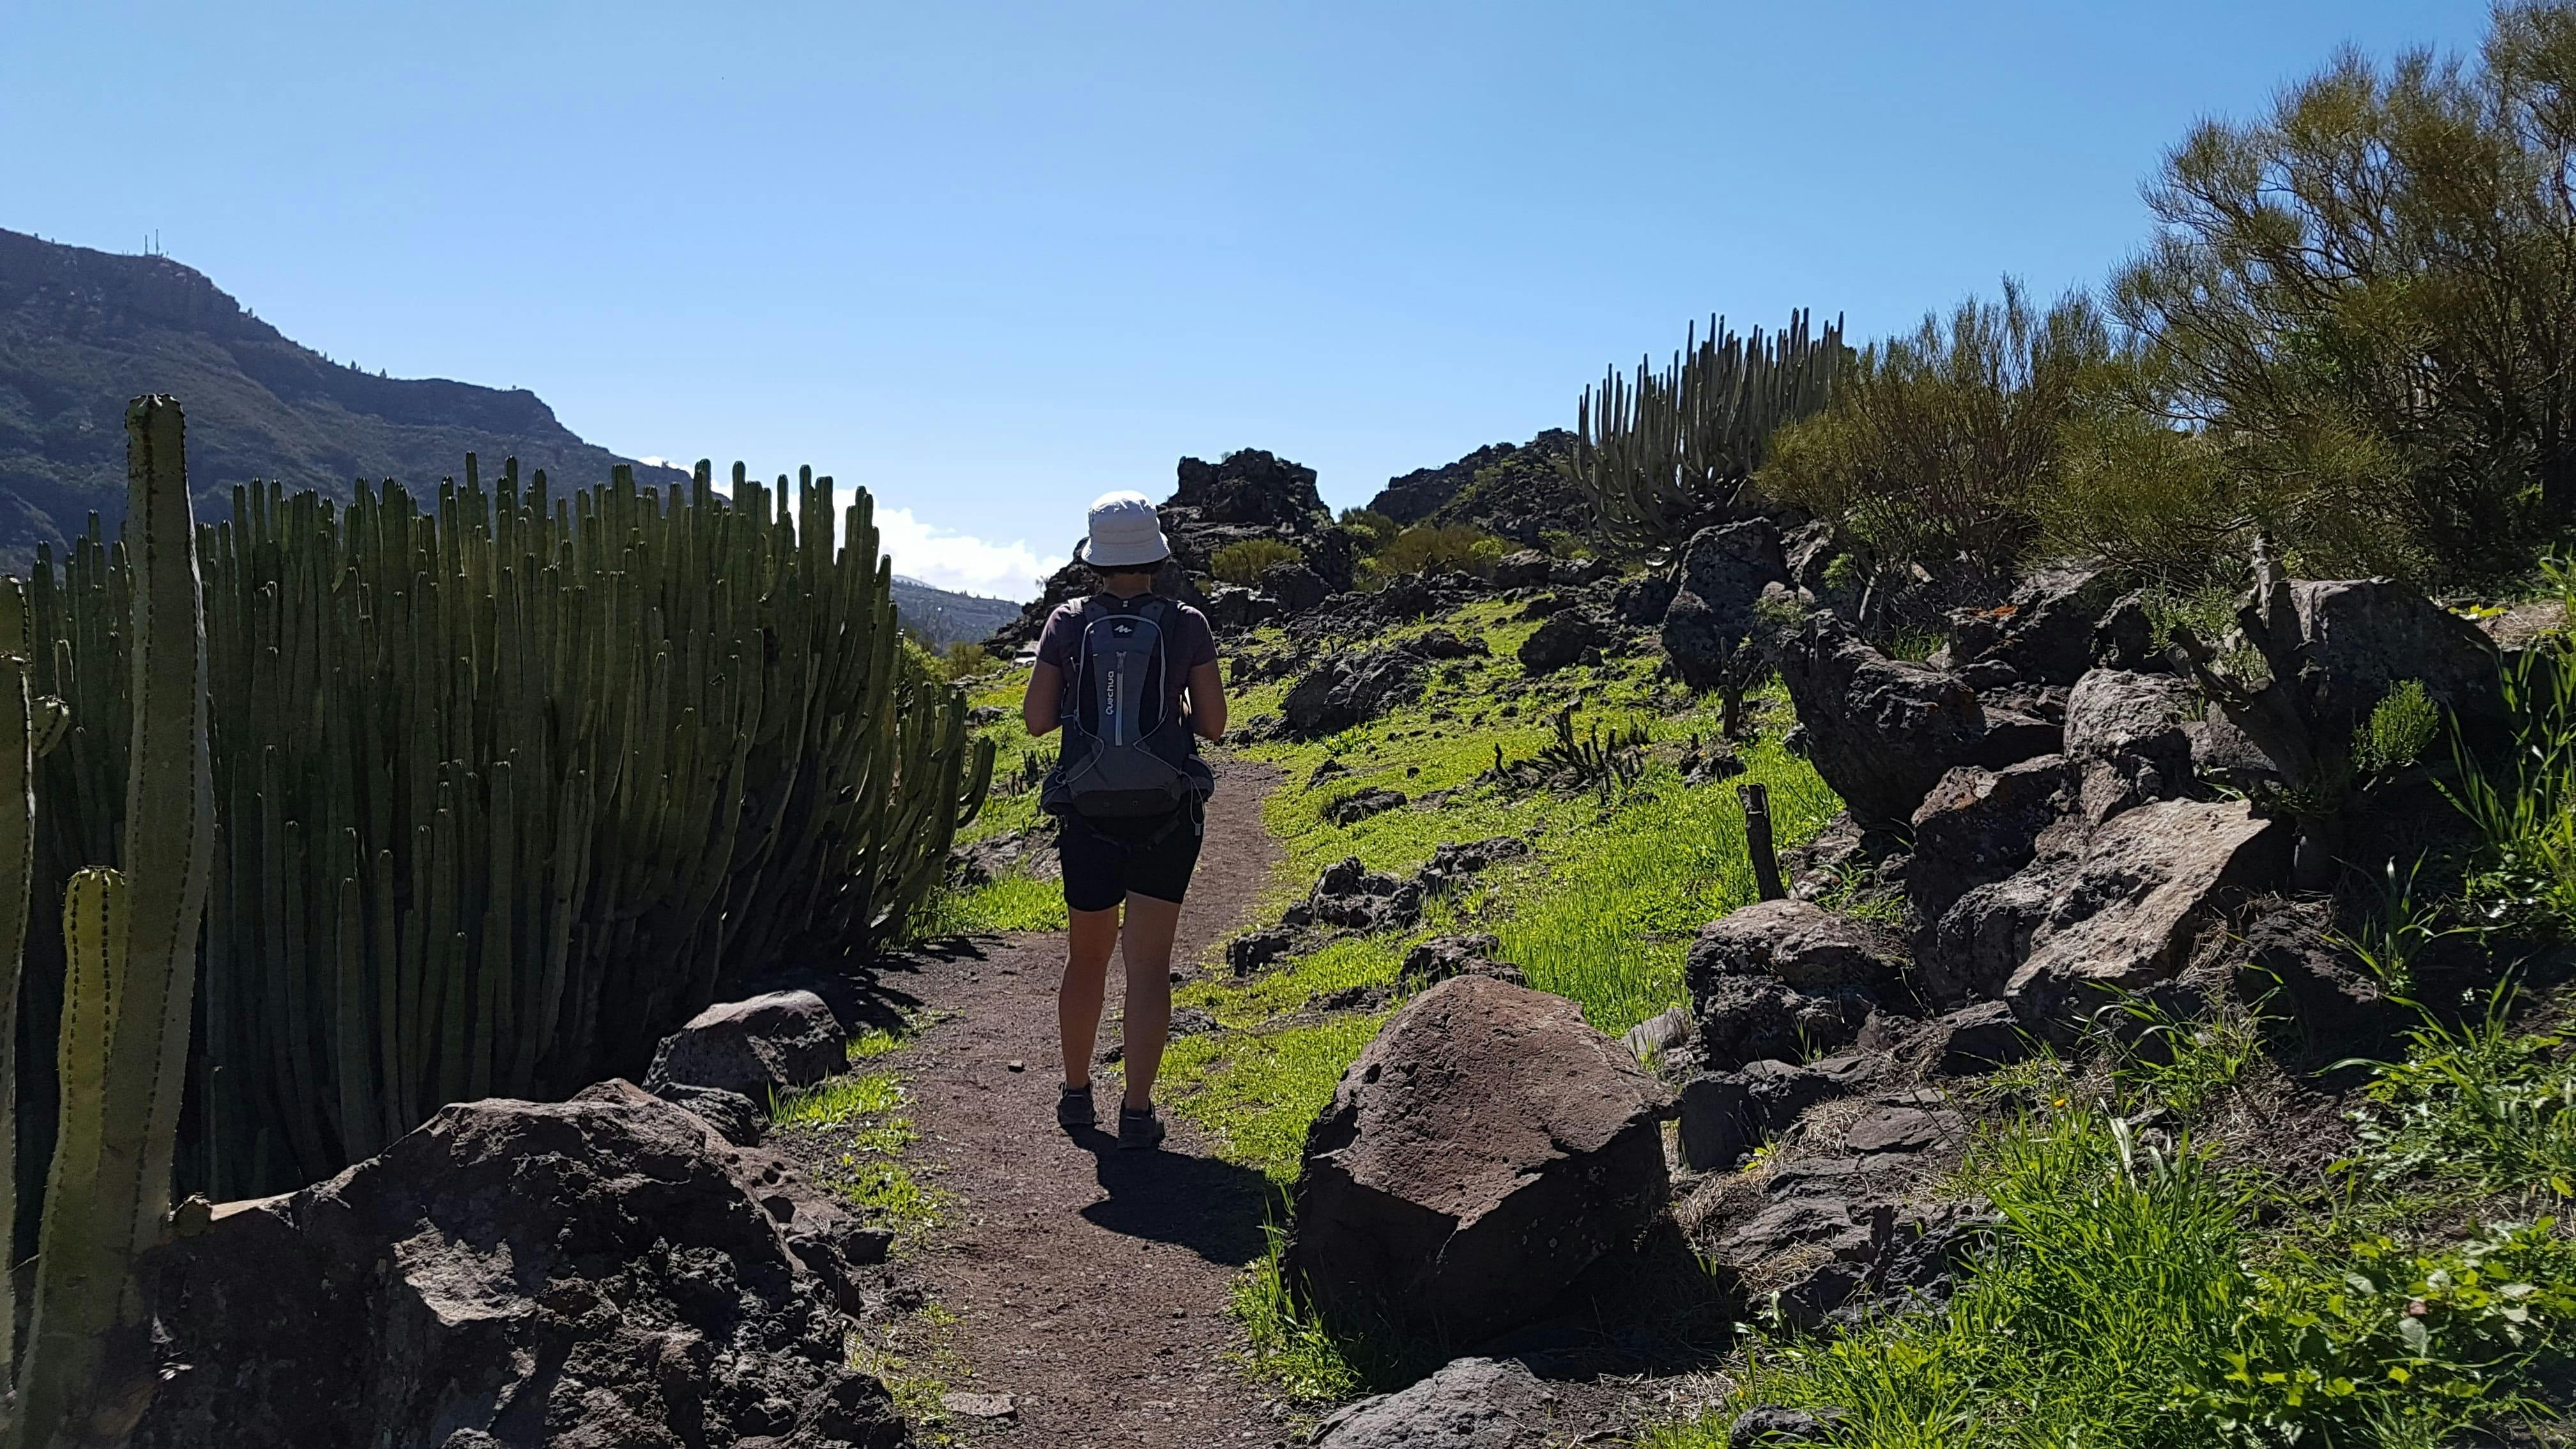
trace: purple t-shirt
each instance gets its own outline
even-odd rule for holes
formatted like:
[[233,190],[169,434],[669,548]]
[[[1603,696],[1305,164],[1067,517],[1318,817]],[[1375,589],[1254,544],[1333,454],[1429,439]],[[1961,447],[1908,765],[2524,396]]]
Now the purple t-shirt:
[[[1182,713],[1182,700],[1190,672],[1199,665],[1216,663],[1218,656],[1211,627],[1201,611],[1174,600],[1166,599],[1165,640],[1170,665],[1166,681],[1165,718],[1178,718]],[[1036,660],[1064,670],[1068,688],[1082,629],[1081,614],[1089,599],[1076,599],[1058,606],[1047,618],[1037,646]],[[1143,600],[1121,601],[1105,594],[1092,596],[1109,601],[1112,611],[1131,610]]]

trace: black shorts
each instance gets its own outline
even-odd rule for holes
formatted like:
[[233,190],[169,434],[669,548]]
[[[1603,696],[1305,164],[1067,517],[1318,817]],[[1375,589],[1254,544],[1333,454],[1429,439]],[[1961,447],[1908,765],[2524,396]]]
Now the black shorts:
[[1118,907],[1129,892],[1175,903],[1182,903],[1201,848],[1202,826],[1197,810],[1185,808],[1179,816],[1141,820],[1094,821],[1069,813],[1060,816],[1059,848],[1064,894],[1069,910],[1100,911]]

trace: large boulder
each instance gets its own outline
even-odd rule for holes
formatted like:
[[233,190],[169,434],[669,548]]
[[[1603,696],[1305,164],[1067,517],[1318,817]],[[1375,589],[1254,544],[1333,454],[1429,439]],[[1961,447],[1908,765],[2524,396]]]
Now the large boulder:
[[2065,749],[2080,775],[2079,798],[2084,817],[2097,823],[2140,803],[2179,796],[2194,782],[2191,724],[2205,708],[2191,684],[2175,675],[2096,668],[2081,676],[2070,693],[2065,710]]
[[1607,625],[1583,610],[1569,610],[1551,615],[1521,645],[1516,656],[1527,674],[1551,673],[1579,662],[1587,653],[1602,650],[1615,641]]
[[2473,721],[2492,717],[2500,708],[2498,657],[2493,643],[2479,627],[2449,612],[2413,588],[2387,579],[2294,582],[2291,587],[2301,643],[2303,705],[2312,718],[2337,735],[2348,734],[2392,688],[2408,680],[2421,681],[2432,700]]
[[1913,919],[1926,926],[1936,922],[1967,891],[2013,875],[2028,865],[2040,851],[2042,839],[2073,828],[2081,840],[2071,766],[2063,756],[2049,755],[1998,771],[1963,765],[1943,776],[1912,816],[1914,851],[1904,882]]
[[2245,802],[2174,800],[2143,805],[2119,815],[2092,833],[2080,852],[2042,860],[2015,876],[1968,892],[1941,920],[1920,976],[1936,999],[1951,1001],[2000,995],[2028,1028],[2060,1044],[2071,1039],[2089,1013],[2113,1002],[2115,991],[2140,991],[2179,973],[2197,936],[2247,892],[2272,884],[2286,866],[2290,831],[2273,820],[2257,818]]
[[1551,1410],[1558,1396],[1518,1362],[1462,1357],[1402,1391],[1361,1400],[1325,1418],[1308,1441],[1316,1449],[1417,1449],[1434,1444],[1446,1449],[1544,1449],[1557,1442]]
[[382,1153],[302,1192],[218,1207],[210,1226],[155,1253],[162,1382],[131,1442],[135,1449],[303,1449],[330,1444],[424,1449],[627,1449],[631,1446],[738,1445],[785,1449],[892,1449],[912,1442],[882,1385],[848,1365],[843,1311],[858,1292],[842,1244],[868,1231],[774,1156],[728,1147],[698,1117],[616,1081],[561,1104],[492,1100],[450,1106]]
[[1670,1096],[1619,1043],[1588,1026],[1574,1002],[1470,974],[1426,990],[1390,1019],[1340,1082],[1331,1103],[1310,1128],[1293,1197],[1293,1226],[1284,1266],[1304,1293],[1330,1308],[1383,1315],[1469,1344],[1532,1321],[1594,1262],[1634,1246],[1664,1206],[1669,1191],[1660,1128]]
[[1993,609],[1961,611],[1953,616],[1950,664],[1956,668],[1976,661],[2002,665],[2023,681],[2069,686],[2093,664],[2096,626],[2122,594],[2117,577],[2106,571],[2084,568],[2053,568],[2036,573],[2016,587],[2006,603]]
[[1356,655],[1334,655],[1321,660],[1291,688],[1282,705],[1284,721],[1292,732],[1305,736],[1331,734],[1364,723],[1418,698],[1427,681],[1428,668],[1422,657],[1404,649],[1384,649]]
[[1789,575],[1777,528],[1764,518],[1699,530],[1685,547],[1677,572],[1677,589],[1662,618],[1661,642],[1677,673],[1694,689],[1712,689],[1724,682],[1736,652],[1757,627],[1754,606],[1769,584],[1787,582]]
[[829,1006],[811,991],[793,990],[709,1006],[658,1045],[646,1076],[646,1087],[656,1091],[675,1085],[706,1087],[737,1093],[758,1104],[846,1069],[846,1039]]
[[1818,612],[1784,642],[1779,668],[1803,730],[1807,756],[1863,826],[1902,826],[1949,767],[1978,759],[1986,722],[1976,696],[1958,676],[1923,664],[1888,658],[1861,641],[1836,617]]
[[1801,991],[1818,993],[1849,989],[1876,994],[1892,985],[1904,969],[1905,950],[1892,934],[1874,923],[1838,914],[1805,900],[1785,899],[1750,903],[1703,927],[1686,957],[1685,978],[1695,998],[1704,998],[1721,976],[1772,976]]

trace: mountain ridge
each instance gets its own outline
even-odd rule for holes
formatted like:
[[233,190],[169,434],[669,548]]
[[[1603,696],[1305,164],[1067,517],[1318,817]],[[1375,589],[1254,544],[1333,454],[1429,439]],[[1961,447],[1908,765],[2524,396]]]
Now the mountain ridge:
[[122,414],[129,398],[152,391],[176,395],[188,409],[192,484],[201,517],[224,516],[233,486],[260,479],[345,497],[356,478],[397,478],[416,486],[454,475],[468,452],[588,484],[625,463],[647,484],[686,481],[686,473],[624,457],[573,434],[536,393],[436,378],[394,378],[362,371],[291,340],[197,270],[169,258],[102,252],[0,228],[0,560],[20,566],[39,543],[63,543],[94,509],[113,523],[123,499]]

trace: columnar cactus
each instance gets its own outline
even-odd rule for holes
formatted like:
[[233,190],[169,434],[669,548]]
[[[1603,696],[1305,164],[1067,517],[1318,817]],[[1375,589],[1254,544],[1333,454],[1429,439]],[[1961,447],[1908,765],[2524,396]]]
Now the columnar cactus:
[[[135,1273],[142,1255],[166,1235],[196,978],[198,939],[214,849],[203,610],[183,456],[183,418],[171,398],[138,398],[128,410],[130,612],[125,630],[130,723],[121,869],[88,867],[72,875],[62,912],[66,951],[58,1064],[60,1119],[43,1204],[29,1341],[18,1363],[7,1442],[15,1449],[119,1444],[147,1402],[154,1382],[146,1286]],[[39,739],[20,655],[0,663],[0,782],[2,830],[35,820],[33,797],[24,789]],[[31,849],[16,839],[0,843],[0,872],[16,872],[16,887],[0,886],[13,962],[26,923]],[[0,637],[26,638],[14,586],[0,611]]]
[[[864,948],[917,904],[983,793],[991,752],[967,733],[961,699],[906,660],[864,493],[835,527],[830,479],[717,489],[705,463],[685,489],[643,489],[622,469],[605,485],[561,494],[509,463],[488,483],[473,459],[430,500],[393,485],[361,485],[348,505],[264,486],[236,490],[232,520],[199,531],[207,578],[217,857],[206,944],[204,1131],[194,1134],[182,1176],[227,1197],[297,1185],[375,1151],[447,1102],[487,1095],[559,1096],[611,1072],[640,1070],[654,1042],[734,980],[785,955]],[[91,530],[61,573],[41,566],[31,591],[41,639],[38,680],[64,693],[82,727],[46,774],[46,798],[76,802],[43,836],[39,878],[91,861],[127,764],[96,729],[126,706],[103,676],[124,640],[104,622],[131,585],[127,559]]]
[[1839,320],[1811,336],[1807,312],[1798,311],[1780,332],[1739,337],[1715,317],[1704,339],[1693,328],[1683,349],[1659,372],[1641,358],[1632,382],[1612,367],[1597,390],[1587,387],[1579,403],[1575,446],[1562,467],[1589,499],[1604,537],[1644,550],[1676,548],[1698,527],[1722,516],[1763,460],[1771,433],[1824,407],[1834,378],[1847,359]]

